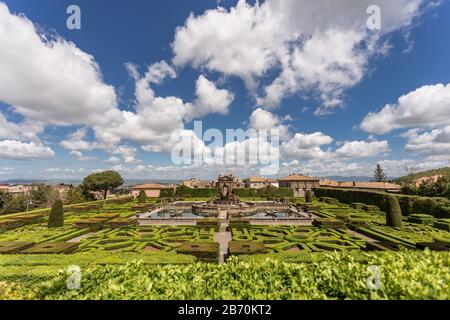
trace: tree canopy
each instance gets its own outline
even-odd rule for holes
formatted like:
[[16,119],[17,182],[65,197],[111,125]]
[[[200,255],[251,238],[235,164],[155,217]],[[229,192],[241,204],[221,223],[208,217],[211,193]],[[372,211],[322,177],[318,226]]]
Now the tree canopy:
[[83,186],[86,190],[91,191],[101,191],[103,194],[103,198],[106,199],[108,191],[110,191],[120,186],[124,183],[122,176],[118,173],[114,171],[103,171],[105,172],[94,173],[84,178],[83,182]]

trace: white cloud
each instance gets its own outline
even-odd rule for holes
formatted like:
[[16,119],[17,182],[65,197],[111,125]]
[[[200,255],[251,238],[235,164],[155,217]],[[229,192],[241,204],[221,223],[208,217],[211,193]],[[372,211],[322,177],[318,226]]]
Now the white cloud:
[[434,128],[445,125],[450,125],[450,84],[437,84],[435,85],[429,85],[421,87],[399,98],[397,104],[392,105],[388,104],[379,112],[368,114],[361,123],[361,127],[364,131],[375,134],[384,134],[400,128],[410,128],[419,127]]
[[307,159],[322,159],[328,156],[328,152],[322,150],[321,146],[328,145],[333,142],[333,138],[320,132],[317,132],[309,134],[296,133],[292,139],[283,143],[281,146],[281,153],[284,159],[293,159],[293,158],[302,160]]
[[27,121],[20,123],[16,123],[8,121],[2,112],[0,112],[0,139],[17,139],[32,140],[36,142],[39,142],[38,134],[42,133],[44,128],[43,124],[39,122],[35,121]]
[[213,82],[210,81],[202,75],[200,75],[196,82],[196,94],[197,98],[194,103],[188,107],[188,114],[186,118],[188,121],[192,119],[198,118],[212,113],[223,114],[227,114],[229,110],[228,108],[233,101],[234,97],[230,92],[224,89],[218,89]]
[[[197,16],[191,14],[183,26],[177,29],[172,46],[174,54],[173,63],[180,66],[188,64],[200,68],[242,78],[255,96],[260,105],[266,107],[275,107],[287,96],[297,93],[316,92],[315,96],[323,103],[316,114],[325,114],[329,109],[342,105],[342,96],[345,90],[360,82],[365,73],[367,64],[371,56],[378,53],[385,54],[389,45],[383,42],[382,35],[411,25],[413,19],[421,13],[421,6],[426,1],[420,0],[377,1],[382,13],[382,30],[378,32],[369,32],[366,27],[367,8],[374,3],[370,0],[348,0],[345,5],[333,0],[270,0],[252,5],[242,0],[229,10],[220,7]],[[269,73],[280,72],[271,84],[264,84],[264,77]],[[258,98],[257,90],[260,86],[260,81],[265,95]]]
[[408,153],[414,155],[424,156],[428,158],[443,155],[450,154],[450,84],[436,84],[423,86],[411,92],[400,97],[396,104],[388,104],[381,111],[368,114],[363,120],[360,126],[364,131],[376,134],[385,134],[397,129],[413,128],[401,134],[407,141],[404,150]]
[[73,133],[69,135],[67,140],[61,140],[60,145],[64,148],[68,150],[77,151],[91,151],[96,149],[99,147],[96,143],[86,141],[85,138],[87,134],[88,128],[84,127],[77,130]]
[[55,154],[53,150],[46,146],[32,142],[26,143],[20,141],[14,140],[4,140],[0,142],[0,159],[19,160],[40,160],[53,158]]
[[450,155],[450,125],[442,128],[424,132],[420,132],[419,130],[410,130],[402,135],[407,138],[407,142],[405,146],[405,151],[412,154],[417,155],[433,156],[444,155]]
[[152,83],[160,84],[163,80],[169,77],[169,78],[173,79],[177,77],[175,70],[164,60],[160,62],[152,65],[151,65],[146,76],[149,82]]
[[96,161],[97,159],[96,157],[84,156],[82,152],[80,151],[71,151],[70,154],[75,156],[79,161]]
[[116,156],[112,156],[106,160],[105,161],[106,163],[117,164],[121,161],[120,158],[114,157]]
[[[256,108],[252,113],[250,117],[249,127],[257,130],[264,129],[269,130],[274,129],[279,130],[280,138],[286,138],[288,135],[288,126],[283,124],[283,120],[276,115],[266,110],[260,108]],[[290,120],[290,117],[287,117],[286,120]]]
[[385,154],[389,152],[390,150],[389,146],[388,141],[373,141],[369,142],[363,141],[347,141],[340,147],[335,151],[335,155],[339,157],[346,158],[357,158],[372,157]]
[[52,39],[48,36],[40,33],[30,20],[21,15],[11,14],[6,4],[0,2],[0,101],[13,106],[14,110],[28,118],[51,124],[62,125],[99,123],[107,121],[106,116],[116,105],[116,97],[114,88],[103,83],[102,77],[98,66],[93,57],[77,48],[73,43],[56,36]]

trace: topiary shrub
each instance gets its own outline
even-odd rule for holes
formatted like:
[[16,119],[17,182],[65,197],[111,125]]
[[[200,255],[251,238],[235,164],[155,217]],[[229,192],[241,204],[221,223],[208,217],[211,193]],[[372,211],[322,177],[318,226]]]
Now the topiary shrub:
[[386,222],[387,226],[396,227],[401,227],[402,225],[402,213],[398,200],[395,196],[389,195],[390,196],[386,196],[387,207],[386,218]]
[[313,194],[311,190],[307,190],[305,195],[305,199],[306,203],[312,203],[313,201]]
[[139,192],[138,199],[138,203],[143,204],[141,203],[146,203],[147,199],[147,198],[146,194],[144,190],[142,190]]
[[62,227],[64,224],[64,216],[63,205],[61,200],[56,200],[53,204],[52,208],[51,209],[48,221],[48,226],[49,228],[53,228]]

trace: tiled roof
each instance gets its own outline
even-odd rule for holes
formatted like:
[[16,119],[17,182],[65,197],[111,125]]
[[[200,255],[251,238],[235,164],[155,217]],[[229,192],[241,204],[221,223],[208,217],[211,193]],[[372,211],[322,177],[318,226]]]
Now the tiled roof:
[[319,181],[319,178],[315,177],[307,176],[299,174],[295,174],[279,179],[279,181]]
[[246,180],[249,181],[251,183],[256,183],[260,182],[262,183],[267,182],[271,183],[269,182],[277,182],[275,181],[277,180],[268,178],[260,177],[259,177],[254,176],[250,177]]

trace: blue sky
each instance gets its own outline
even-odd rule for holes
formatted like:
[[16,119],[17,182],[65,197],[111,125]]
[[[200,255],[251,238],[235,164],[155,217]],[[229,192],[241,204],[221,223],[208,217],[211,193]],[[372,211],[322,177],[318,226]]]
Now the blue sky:
[[[368,1],[352,1],[345,7],[332,0],[308,1],[211,1],[39,1],[0,1],[0,48],[0,70],[0,180],[15,178],[79,178],[97,170],[115,169],[128,178],[166,178],[213,177],[224,171],[231,171],[244,177],[259,174],[281,176],[293,171],[323,176],[370,175],[376,163],[381,163],[391,177],[404,175],[406,165],[421,170],[446,166],[450,164],[450,44],[448,33],[450,25],[450,1],[425,1],[419,0],[379,1],[381,30],[371,30],[366,26]],[[206,161],[200,166],[175,165],[170,157],[179,137],[192,137],[193,120],[202,120],[204,129],[278,129],[281,134],[275,171],[259,163],[254,165],[219,164]],[[68,30],[66,9],[73,3],[81,8],[81,30]],[[212,148],[197,136],[194,140],[196,151],[203,152]],[[246,145],[259,148],[249,139],[220,148]]]

